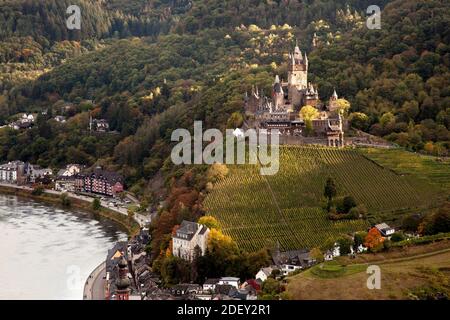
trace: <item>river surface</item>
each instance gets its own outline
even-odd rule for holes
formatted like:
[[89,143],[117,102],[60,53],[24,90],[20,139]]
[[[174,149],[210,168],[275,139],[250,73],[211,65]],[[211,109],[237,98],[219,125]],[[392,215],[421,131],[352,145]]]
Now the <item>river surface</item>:
[[84,282],[95,267],[105,260],[108,249],[112,247],[116,241],[126,240],[127,236],[113,223],[105,219],[97,220],[89,214],[75,209],[66,209],[55,207],[39,202],[14,196],[0,194],[0,299],[82,299]]

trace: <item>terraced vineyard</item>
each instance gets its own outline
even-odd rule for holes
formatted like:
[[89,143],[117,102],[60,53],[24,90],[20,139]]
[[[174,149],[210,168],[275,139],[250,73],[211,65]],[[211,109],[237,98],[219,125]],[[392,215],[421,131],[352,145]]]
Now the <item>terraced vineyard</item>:
[[366,229],[370,225],[368,220],[354,220],[332,221],[327,218],[327,214],[322,208],[324,204],[323,190],[327,177],[333,177],[337,184],[338,196],[353,195],[358,203],[364,203],[369,211],[370,221],[385,220],[394,220],[404,213],[417,211],[431,206],[436,198],[434,193],[427,183],[414,181],[408,177],[404,177],[389,169],[384,168],[355,150],[297,146],[280,148],[280,168],[278,174],[271,176],[261,176],[257,165],[229,166],[230,172],[226,178],[216,184],[204,202],[207,212],[218,219],[225,233],[233,237],[242,249],[253,250],[264,247],[272,247],[278,242],[283,249],[310,248],[320,245],[330,237],[345,233]]

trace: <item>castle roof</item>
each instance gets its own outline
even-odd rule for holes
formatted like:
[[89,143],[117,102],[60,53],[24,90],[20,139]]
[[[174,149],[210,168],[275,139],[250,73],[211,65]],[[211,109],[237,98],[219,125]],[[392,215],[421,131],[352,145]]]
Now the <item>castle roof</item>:
[[334,90],[332,96],[333,99],[338,99],[338,96],[335,89]]
[[278,82],[279,83],[275,83],[274,86],[274,92],[277,93],[283,93],[283,89],[281,84]]
[[280,79],[278,75],[277,76],[276,74],[274,83],[280,83]]

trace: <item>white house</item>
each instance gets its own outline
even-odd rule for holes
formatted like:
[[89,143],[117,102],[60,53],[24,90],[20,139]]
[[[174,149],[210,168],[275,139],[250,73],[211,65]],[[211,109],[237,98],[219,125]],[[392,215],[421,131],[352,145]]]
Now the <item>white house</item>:
[[255,277],[256,280],[259,280],[263,282],[267,280],[267,279],[271,274],[273,270],[273,268],[271,267],[264,267],[266,268],[261,268],[258,272]]
[[25,112],[22,116],[22,121],[27,121],[34,122],[35,118],[34,119],[34,115],[30,114],[27,115]]
[[293,250],[281,252],[277,249],[275,253],[272,255],[272,259],[277,267],[280,271],[282,275],[287,275],[290,273],[300,269],[304,269],[309,267],[313,265],[316,261],[310,256],[310,252],[307,249]]
[[330,261],[334,259],[335,257],[339,257],[340,255],[340,248],[338,244],[336,242],[334,245],[334,248],[331,249],[326,251],[324,254],[324,260],[326,261]]
[[179,228],[176,232],[174,236],[172,236],[173,245],[173,249],[172,254],[177,257],[190,261],[194,258],[195,247],[198,247],[201,251],[201,255],[205,254],[207,246],[207,242],[210,230],[206,226],[193,222],[187,221],[183,221]]
[[391,227],[385,223],[383,223],[375,225],[375,228],[378,229],[383,237],[390,237],[394,232],[395,234],[395,229]]
[[80,173],[83,167],[84,166],[82,166],[78,164],[68,164],[65,169],[63,169],[59,170],[58,175],[59,176],[70,177],[75,175],[78,173]]
[[29,164],[28,169],[28,173],[29,181],[33,183],[39,178],[42,178],[46,176],[52,176],[53,173],[51,169],[46,168],[42,168],[38,165],[35,165]]
[[221,277],[223,278],[219,279],[218,285],[230,285],[236,288],[237,289],[239,289],[240,281],[241,280],[237,277]]
[[9,162],[5,164],[0,165],[0,182],[14,183],[14,184],[18,183],[22,183],[25,181],[19,181],[25,179],[25,163],[24,163],[20,161],[12,161],[14,162]]
[[[361,244],[360,244],[357,249],[356,252],[357,253],[362,253],[367,251],[367,248]],[[354,250],[353,246],[350,247],[351,253],[351,254],[355,254],[355,250]]]

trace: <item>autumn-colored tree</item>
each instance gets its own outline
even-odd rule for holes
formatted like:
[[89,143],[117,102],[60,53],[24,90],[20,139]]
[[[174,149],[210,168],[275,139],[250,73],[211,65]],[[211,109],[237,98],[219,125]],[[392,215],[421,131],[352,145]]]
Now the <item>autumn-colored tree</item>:
[[302,107],[299,113],[300,117],[305,121],[306,128],[306,132],[309,134],[312,130],[312,120],[318,118],[319,114],[318,110],[315,107],[308,105]]
[[345,117],[347,116],[351,106],[349,101],[341,98],[336,101],[338,107],[338,111],[341,115]]
[[211,251],[215,252],[219,252],[225,256],[230,256],[237,253],[238,249],[236,244],[232,238],[224,234],[219,230],[215,229],[211,229],[209,234],[208,241],[208,247]]
[[374,227],[369,230],[364,242],[364,246],[368,248],[370,251],[374,252],[378,251],[382,248],[384,239],[381,234],[379,230]]
[[207,174],[207,180],[213,183],[224,178],[225,178],[229,171],[228,167],[225,164],[215,163],[209,167]]
[[425,143],[424,147],[424,151],[429,154],[433,154],[434,149],[434,145],[433,142],[429,141],[430,142]]
[[351,126],[364,131],[368,128],[370,121],[369,117],[364,113],[360,112],[354,112],[349,115],[348,119],[351,124]]
[[169,245],[166,250],[165,253],[165,257],[170,257],[174,254],[172,254],[173,248],[173,239],[171,239],[169,243]]
[[233,112],[227,121],[227,128],[232,129],[241,127],[243,123],[243,117],[241,113],[239,112]]
[[207,215],[202,217],[198,220],[198,223],[204,225],[209,228],[211,229],[215,229],[220,230],[220,227],[218,222],[217,219],[212,216]]

